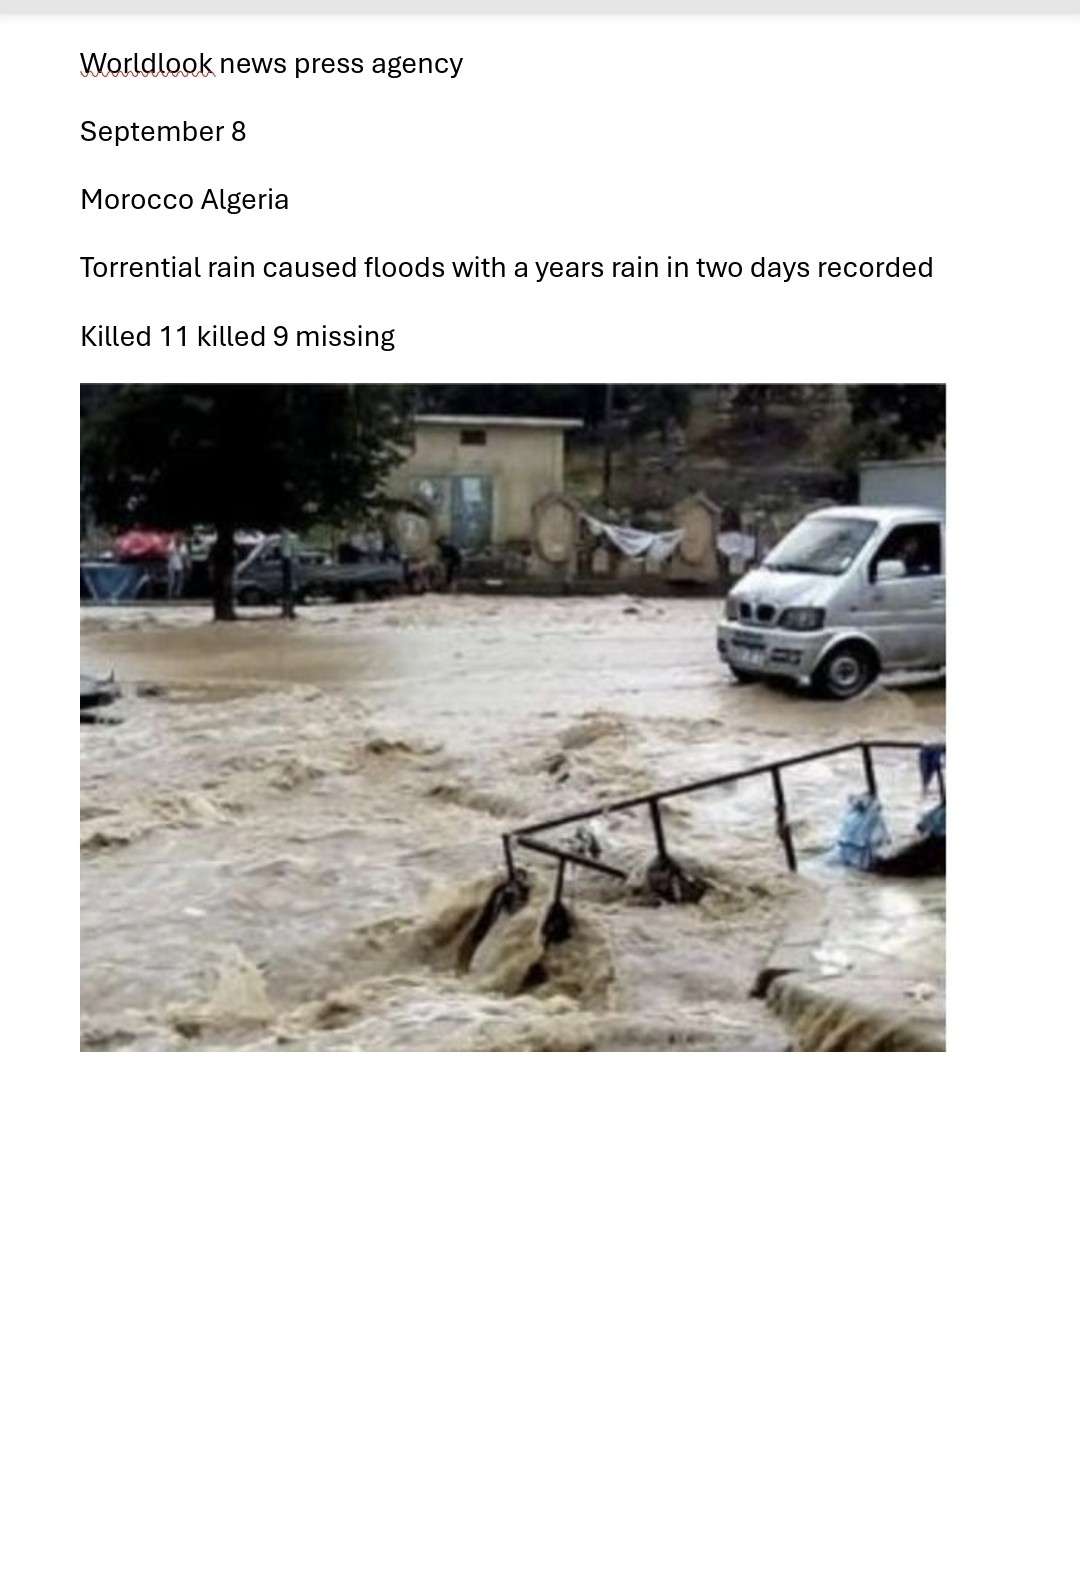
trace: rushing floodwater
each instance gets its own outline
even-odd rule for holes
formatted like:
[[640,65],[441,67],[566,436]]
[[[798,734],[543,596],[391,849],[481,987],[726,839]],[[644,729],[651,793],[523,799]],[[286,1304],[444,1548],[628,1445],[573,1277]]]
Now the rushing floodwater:
[[[293,625],[269,614],[215,626],[204,609],[107,609],[83,613],[83,670],[116,674],[126,695],[112,711],[123,724],[82,727],[83,1043],[88,1047],[461,1049],[786,1048],[788,1031],[747,995],[757,971],[795,913],[827,902],[881,956],[896,950],[936,990],[942,986],[944,882],[881,882],[824,865],[848,793],[862,787],[857,759],[808,766],[788,788],[802,870],[789,876],[774,831],[770,788],[759,781],[682,800],[665,809],[671,850],[705,870],[711,887],[701,906],[659,909],[592,873],[572,875],[567,896],[576,921],[570,942],[544,950],[538,935],[551,871],[537,866],[536,894],[522,912],[497,924],[464,974],[457,967],[462,938],[501,868],[500,832],[528,820],[860,736],[930,739],[944,736],[944,689],[878,688],[849,705],[826,704],[757,686],[735,687],[716,663],[711,602],[432,596],[351,608],[306,609]],[[920,807],[914,762],[908,758],[878,770],[887,810],[898,834],[909,830]],[[642,812],[596,825],[605,855],[623,866],[641,866],[652,847]]]

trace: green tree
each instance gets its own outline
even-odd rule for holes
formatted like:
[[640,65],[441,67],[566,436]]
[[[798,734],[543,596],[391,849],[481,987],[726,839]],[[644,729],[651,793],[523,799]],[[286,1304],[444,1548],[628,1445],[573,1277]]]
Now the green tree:
[[874,457],[895,458],[935,443],[944,436],[946,423],[946,392],[944,384],[886,384],[882,385],[849,385],[848,392],[853,427],[865,434],[865,449],[875,449]]
[[121,385],[83,390],[83,482],[98,518],[136,520],[165,530],[211,524],[217,535],[213,556],[214,616],[224,620],[235,616],[232,588],[236,529],[245,527],[304,530],[313,520],[338,520],[359,515],[374,502],[386,476],[400,460],[408,435],[409,398],[404,390],[372,385],[280,385],[236,384],[205,386],[169,385]]

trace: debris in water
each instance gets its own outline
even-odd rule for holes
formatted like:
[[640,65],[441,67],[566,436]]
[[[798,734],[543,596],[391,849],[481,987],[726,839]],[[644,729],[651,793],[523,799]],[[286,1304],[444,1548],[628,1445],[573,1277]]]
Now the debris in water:
[[839,976],[850,970],[853,964],[851,960],[844,952],[826,947],[822,947],[812,952],[813,960],[819,964],[819,975],[823,977],[832,977]]
[[83,672],[80,676],[80,705],[81,711],[93,710],[113,703],[119,696],[120,691],[113,674],[106,679],[100,679]]
[[216,981],[207,999],[201,1003],[174,1005],[166,1012],[170,1023],[183,1038],[200,1039],[218,1033],[225,1035],[269,1024],[274,1020],[276,1012],[270,1000],[265,981],[255,964],[239,948],[233,947],[219,961]]
[[569,848],[583,856],[595,859],[600,858],[603,849],[592,823],[587,822],[576,826],[569,842]]
[[646,871],[646,880],[649,889],[663,901],[672,904],[694,903],[700,901],[707,888],[706,882],[689,873],[669,856],[664,855],[652,860]]

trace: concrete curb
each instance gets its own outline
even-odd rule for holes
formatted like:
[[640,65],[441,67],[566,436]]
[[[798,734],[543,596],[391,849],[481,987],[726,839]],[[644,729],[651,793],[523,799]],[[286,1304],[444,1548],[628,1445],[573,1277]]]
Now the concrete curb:
[[794,974],[774,978],[765,995],[766,1003],[787,1025],[793,1036],[793,1048],[798,1051],[868,1051],[943,1052],[946,1046],[943,1028],[914,1014],[909,1020],[887,1009],[877,1009],[844,992]]
[[752,993],[784,1022],[792,1034],[792,1048],[797,1051],[943,1052],[945,1047],[944,1010],[939,1003],[925,1004],[905,994],[902,980],[893,973],[822,977],[814,955],[827,941],[827,924],[823,913],[797,919],[759,973]]

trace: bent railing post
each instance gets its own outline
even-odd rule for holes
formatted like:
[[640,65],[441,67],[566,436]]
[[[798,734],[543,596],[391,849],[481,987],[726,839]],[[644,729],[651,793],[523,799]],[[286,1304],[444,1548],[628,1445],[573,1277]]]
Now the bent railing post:
[[502,836],[503,852],[506,865],[508,878],[512,881],[516,878],[516,871],[513,858],[512,845],[512,837],[509,833]]
[[668,862],[668,855],[665,840],[659,801],[655,798],[651,798],[648,804],[657,850],[658,857],[664,862]]
[[771,768],[775,802],[776,828],[777,834],[783,845],[789,870],[797,873],[797,859],[787,818],[786,805],[780,767]]

